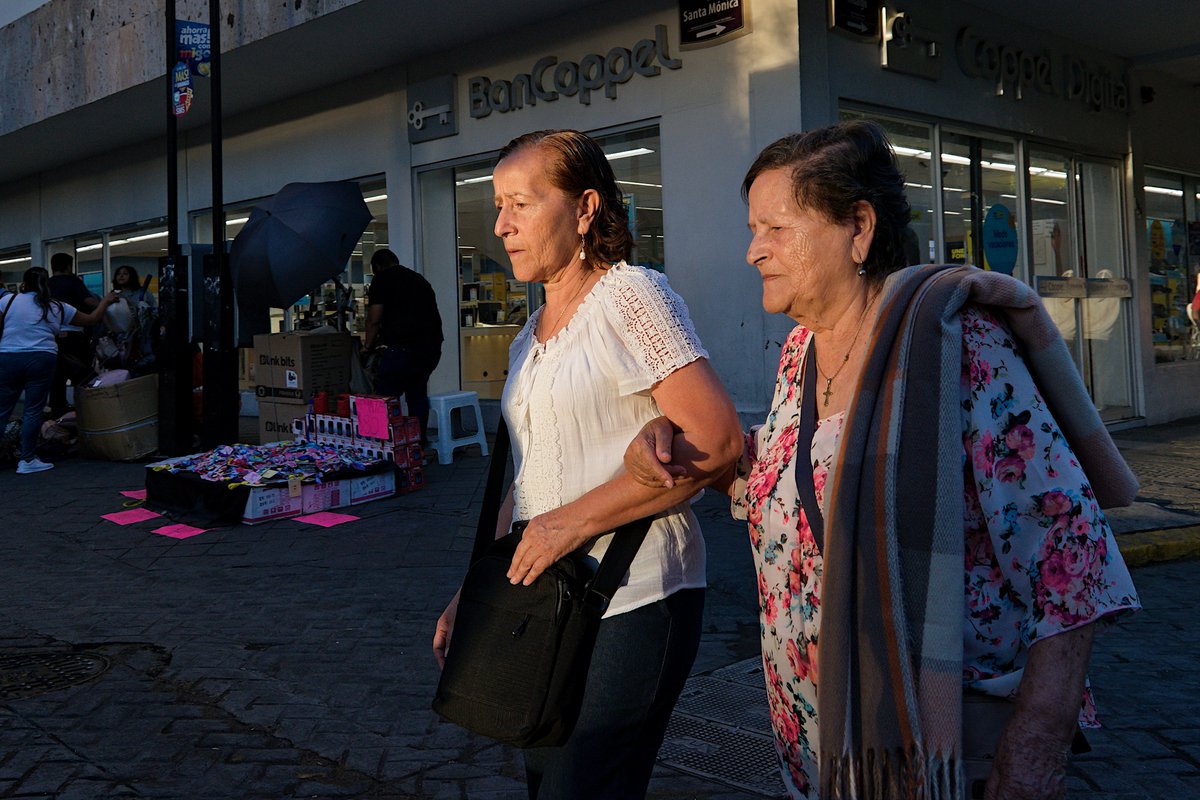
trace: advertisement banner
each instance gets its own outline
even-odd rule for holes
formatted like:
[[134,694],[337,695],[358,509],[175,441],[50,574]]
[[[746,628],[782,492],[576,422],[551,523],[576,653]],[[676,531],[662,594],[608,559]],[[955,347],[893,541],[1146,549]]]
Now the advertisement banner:
[[173,94],[172,109],[175,116],[180,117],[187,113],[192,103],[193,93],[191,73],[187,64],[181,61],[177,63],[172,72]]
[[175,37],[179,61],[187,65],[192,76],[209,77],[211,68],[210,26],[205,23],[177,20]]

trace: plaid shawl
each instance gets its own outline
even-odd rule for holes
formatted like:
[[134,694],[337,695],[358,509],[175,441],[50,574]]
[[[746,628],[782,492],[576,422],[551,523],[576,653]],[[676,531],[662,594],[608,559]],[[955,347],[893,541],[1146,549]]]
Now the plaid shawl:
[[957,800],[965,795],[961,766],[961,707],[963,655],[964,463],[960,397],[962,342],[960,311],[968,303],[984,305],[1008,321],[1023,358],[1091,482],[1102,507],[1129,504],[1138,486],[1104,427],[1059,332],[1032,288],[1007,276],[970,267],[929,265],[900,270],[885,281],[864,364],[843,431],[826,535],[819,656],[820,781],[822,798]]

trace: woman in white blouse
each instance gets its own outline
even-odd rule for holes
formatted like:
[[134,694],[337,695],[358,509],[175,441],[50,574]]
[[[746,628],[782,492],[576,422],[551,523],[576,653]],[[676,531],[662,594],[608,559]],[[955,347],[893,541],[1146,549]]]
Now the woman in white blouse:
[[[531,798],[642,798],[673,707],[693,662],[699,642],[705,580],[705,551],[699,524],[687,501],[697,490],[643,486],[628,476],[621,463],[625,446],[645,422],[662,413],[671,418],[709,481],[728,471],[742,450],[739,420],[697,337],[684,304],[660,274],[626,263],[632,244],[620,190],[602,150],[590,137],[574,131],[539,131],[512,140],[501,153],[494,174],[497,236],[502,240],[517,280],[542,282],[547,300],[513,341],[502,409],[513,440],[515,479],[501,511],[497,536],[507,533],[513,520],[529,520],[508,575],[514,583],[530,584],[548,565],[575,549],[601,559],[616,526],[656,514],[642,547],[603,619],[576,728],[565,746],[527,749],[525,756]],[[433,647],[440,663],[450,643],[457,597],[438,621]]]

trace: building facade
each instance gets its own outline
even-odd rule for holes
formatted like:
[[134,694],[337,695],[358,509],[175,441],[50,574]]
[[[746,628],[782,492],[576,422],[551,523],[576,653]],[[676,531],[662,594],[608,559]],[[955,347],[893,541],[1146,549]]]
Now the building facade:
[[[294,181],[357,180],[374,216],[342,279],[354,289],[359,319],[371,252],[386,245],[430,280],[438,296],[447,345],[430,390],[470,389],[494,400],[503,382],[508,343],[540,299],[538,288],[517,282],[495,237],[490,175],[497,151],[515,135],[542,128],[578,128],[599,138],[625,191],[638,263],[663,271],[686,301],[715,366],[745,417],[761,418],[771,396],[779,349],[793,323],[763,313],[758,273],[745,263],[746,211],[738,190],[745,170],[762,147],[786,133],[860,115],[880,120],[892,135],[913,202],[913,262],[956,261],[1008,272],[1038,289],[1067,342],[1103,416],[1113,426],[1164,422],[1200,413],[1200,365],[1186,312],[1200,263],[1200,157],[1184,135],[1200,104],[1186,77],[1066,34],[971,4],[914,0],[898,11],[874,4],[784,0],[451,3],[417,11],[379,0],[287,4],[261,12],[242,2],[224,19],[224,208],[232,238],[254,204]],[[165,245],[166,204],[162,3],[142,2],[116,13],[71,0],[54,0],[0,30],[0,102],[0,278],[10,285],[29,264],[46,265],[52,252],[73,252],[86,279],[98,290],[120,263],[152,274]],[[181,132],[179,227],[186,242],[211,242],[212,204],[203,78]],[[291,324],[321,320],[326,286],[289,312]],[[207,20],[207,3],[180,1],[179,17]]]

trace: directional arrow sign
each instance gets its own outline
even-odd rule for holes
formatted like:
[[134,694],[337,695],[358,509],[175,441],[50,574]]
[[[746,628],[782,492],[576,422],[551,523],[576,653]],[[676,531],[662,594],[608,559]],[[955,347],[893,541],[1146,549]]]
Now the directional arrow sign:
[[722,43],[750,32],[749,7],[750,0],[679,0],[680,24],[680,50],[686,50],[700,48]]
[[876,41],[880,38],[881,14],[881,0],[829,0],[829,28],[857,39]]

